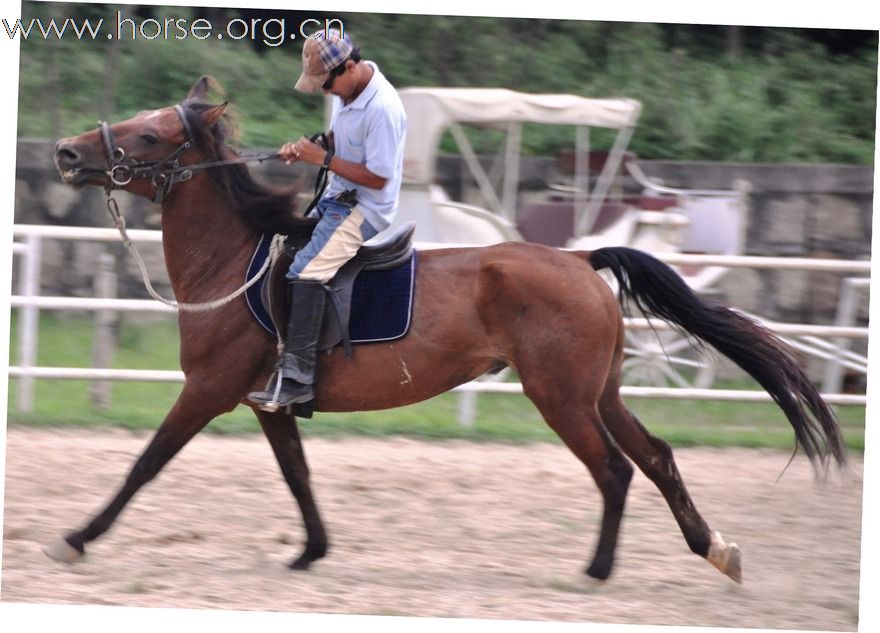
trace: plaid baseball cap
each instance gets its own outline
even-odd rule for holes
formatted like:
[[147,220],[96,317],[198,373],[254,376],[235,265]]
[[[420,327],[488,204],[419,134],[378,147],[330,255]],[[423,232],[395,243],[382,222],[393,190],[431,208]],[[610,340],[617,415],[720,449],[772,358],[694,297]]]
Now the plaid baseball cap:
[[303,47],[302,58],[303,71],[295,85],[295,89],[302,92],[311,93],[318,92],[323,84],[329,77],[330,71],[348,59],[353,49],[353,45],[350,39],[335,29],[318,31],[307,38]]

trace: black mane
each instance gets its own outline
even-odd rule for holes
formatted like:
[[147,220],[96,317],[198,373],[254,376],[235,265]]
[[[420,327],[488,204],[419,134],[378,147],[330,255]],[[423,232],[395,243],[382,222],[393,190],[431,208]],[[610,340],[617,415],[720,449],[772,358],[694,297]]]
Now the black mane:
[[[293,187],[277,187],[257,180],[244,163],[208,169],[208,173],[215,186],[224,193],[238,211],[246,224],[261,232],[270,232],[293,236],[310,234],[316,221],[295,214],[295,199],[298,191]],[[192,142],[208,151],[210,160],[223,160],[237,157],[239,153],[225,143],[236,129],[229,115],[225,114],[209,128],[201,114],[217,104],[186,100],[182,103],[183,111],[194,137]]]

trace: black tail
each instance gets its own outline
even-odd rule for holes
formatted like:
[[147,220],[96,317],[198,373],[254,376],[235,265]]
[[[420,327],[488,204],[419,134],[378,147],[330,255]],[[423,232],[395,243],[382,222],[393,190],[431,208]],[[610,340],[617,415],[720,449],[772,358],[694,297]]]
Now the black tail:
[[786,344],[758,323],[728,308],[704,303],[671,267],[646,253],[625,247],[611,247],[592,251],[588,259],[594,270],[608,268],[618,281],[622,300],[631,300],[644,315],[654,315],[680,328],[714,347],[748,373],[768,392],[783,411],[793,427],[798,442],[814,465],[826,468],[830,452],[841,466],[845,461],[842,437],[835,415],[800,368]]

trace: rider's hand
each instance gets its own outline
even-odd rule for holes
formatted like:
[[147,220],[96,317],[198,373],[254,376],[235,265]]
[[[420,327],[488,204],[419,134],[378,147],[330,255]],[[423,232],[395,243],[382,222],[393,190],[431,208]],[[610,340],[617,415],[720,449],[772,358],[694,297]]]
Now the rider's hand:
[[291,164],[299,159],[299,157],[295,147],[295,143],[289,142],[284,144],[278,152],[279,158],[285,161],[286,164]]
[[294,154],[297,159],[312,165],[320,166],[322,165],[326,154],[326,150],[303,135],[294,145]]

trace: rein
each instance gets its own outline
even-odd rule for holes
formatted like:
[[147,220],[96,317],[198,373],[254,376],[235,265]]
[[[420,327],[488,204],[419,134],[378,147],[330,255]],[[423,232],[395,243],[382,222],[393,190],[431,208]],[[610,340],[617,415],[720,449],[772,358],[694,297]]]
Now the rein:
[[137,249],[127,233],[125,221],[112,194],[113,190],[126,185],[135,177],[149,179],[156,189],[154,202],[161,203],[175,183],[188,181],[196,171],[236,164],[279,158],[277,152],[260,154],[242,155],[235,158],[180,166],[178,157],[192,146],[193,134],[182,107],[175,104],[175,109],[184,127],[185,141],[168,156],[158,161],[140,161],[125,158],[124,150],[118,146],[108,123],[104,120],[98,123],[108,163],[107,175],[112,184],[106,186],[107,208],[124,244],[135,260],[140,270],[145,287],[152,298],[181,311],[197,312],[208,311],[225,305],[244,293],[260,280],[283,249],[283,236],[274,235],[269,255],[261,268],[250,281],[228,295],[212,301],[199,303],[181,303],[161,296],[153,287],[145,264]]
[[124,244],[135,260],[140,270],[145,287],[152,298],[177,310],[187,312],[201,312],[213,310],[229,303],[236,298],[243,294],[260,280],[283,250],[284,236],[274,235],[269,254],[259,271],[248,281],[236,290],[225,296],[212,301],[197,303],[183,303],[163,297],[153,287],[145,264],[139,252],[127,233],[125,221],[119,210],[118,205],[112,196],[108,187],[107,194],[107,208]]

